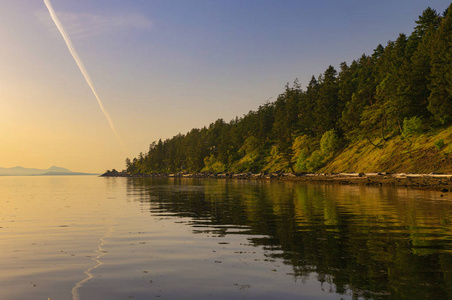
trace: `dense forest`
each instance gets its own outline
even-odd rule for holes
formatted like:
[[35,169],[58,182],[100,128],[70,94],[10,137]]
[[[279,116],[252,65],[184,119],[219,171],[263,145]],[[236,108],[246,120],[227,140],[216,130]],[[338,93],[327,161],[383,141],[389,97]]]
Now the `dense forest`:
[[[392,138],[404,139],[449,127],[452,123],[452,3],[442,15],[429,7],[419,16],[413,31],[409,36],[401,33],[395,41],[389,41],[386,46],[378,45],[370,56],[365,54],[349,64],[342,62],[338,71],[330,65],[319,77],[313,76],[304,90],[297,81],[287,85],[276,101],[263,104],[255,111],[251,111],[241,118],[237,117],[229,122],[219,119],[207,127],[193,129],[185,134],[179,134],[169,139],[151,143],[147,153],[141,153],[134,160],[126,159],[127,172],[132,173],[219,172],[313,172],[318,171],[353,143],[364,142],[374,148],[382,149]],[[444,140],[438,140],[435,145],[440,149],[444,144]]]

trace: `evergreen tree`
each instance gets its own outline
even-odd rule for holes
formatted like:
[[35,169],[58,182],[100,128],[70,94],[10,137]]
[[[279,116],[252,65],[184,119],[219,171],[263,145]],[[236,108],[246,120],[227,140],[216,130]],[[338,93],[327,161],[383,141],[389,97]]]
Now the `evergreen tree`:
[[406,119],[416,116],[427,118],[431,115],[427,109],[428,99],[430,92],[428,88],[430,82],[431,65],[430,50],[433,38],[440,23],[441,18],[432,8],[427,8],[416,22],[417,25],[408,40],[407,51],[409,58],[399,71],[398,95],[403,106],[403,118]]
[[283,156],[289,168],[293,171],[292,159],[293,151],[292,146],[295,136],[296,127],[298,116],[298,110],[301,93],[301,89],[297,79],[291,89],[287,83],[284,93],[280,95],[275,103],[275,108],[276,112],[273,130],[275,136],[279,151]]
[[321,79],[318,91],[318,96],[315,102],[313,113],[316,134],[320,137],[327,131],[331,129],[335,129],[337,122],[339,119],[342,108],[338,99],[338,86],[336,78],[337,71],[331,65],[324,73]]
[[314,135],[314,125],[315,119],[313,113],[315,109],[316,101],[318,97],[319,89],[319,83],[315,77],[313,75],[307,87],[307,91],[300,95],[300,100],[298,109],[299,113],[298,122],[298,127],[302,133],[310,135]]
[[430,7],[421,14],[411,35],[400,34],[396,41],[389,41],[385,47],[378,45],[371,56],[363,55],[349,65],[341,63],[339,75],[332,66],[317,78],[313,76],[304,92],[296,79],[292,87],[287,85],[276,101],[263,104],[259,108],[229,122],[219,119],[207,127],[192,130],[185,135],[179,134],[169,139],[151,143],[147,153],[140,153],[137,158],[126,160],[127,171],[133,173],[159,173],[185,171],[196,172],[203,170],[227,171],[231,170],[252,171],[261,171],[271,165],[274,170],[292,170],[294,160],[305,170],[316,170],[324,164],[327,154],[318,149],[321,143],[325,147],[328,136],[345,137],[349,142],[365,138],[378,147],[383,141],[397,134],[408,131],[423,124],[433,125],[433,118],[444,124],[452,121],[452,4],[441,17]]
[[450,5],[439,27],[432,44],[431,61],[432,67],[431,74],[430,92],[428,108],[435,118],[443,124],[451,122],[452,110],[452,11],[452,4]]

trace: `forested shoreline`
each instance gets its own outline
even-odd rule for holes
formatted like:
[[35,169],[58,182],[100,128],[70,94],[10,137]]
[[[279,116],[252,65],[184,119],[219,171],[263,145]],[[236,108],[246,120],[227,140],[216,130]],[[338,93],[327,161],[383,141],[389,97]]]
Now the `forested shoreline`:
[[[351,147],[369,147],[383,152],[391,142],[391,151],[399,151],[394,145],[402,145],[412,160],[420,143],[426,140],[421,138],[449,128],[452,122],[452,4],[441,14],[428,7],[419,17],[413,31],[409,36],[401,33],[395,41],[389,41],[386,46],[378,45],[371,55],[364,54],[350,64],[341,63],[339,72],[332,65],[317,77],[313,76],[304,90],[296,79],[293,84],[287,84],[276,101],[263,104],[256,110],[227,122],[221,119],[203,128],[195,128],[185,134],[179,134],[171,138],[152,142],[148,152],[139,154],[136,158],[126,160],[127,173],[132,174],[170,173],[183,172],[193,173],[204,172],[216,173],[227,172],[316,172],[334,164],[336,158],[340,155],[343,161],[347,149]],[[431,141],[435,147],[427,151],[439,152],[448,161],[448,142],[447,138]],[[336,168],[351,172],[358,170],[347,170],[347,164]],[[359,151],[351,151],[348,155],[359,156]]]

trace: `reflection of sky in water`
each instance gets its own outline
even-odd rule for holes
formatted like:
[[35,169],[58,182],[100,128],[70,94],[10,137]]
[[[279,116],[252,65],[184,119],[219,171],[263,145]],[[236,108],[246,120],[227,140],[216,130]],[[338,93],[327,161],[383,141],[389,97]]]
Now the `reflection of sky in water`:
[[452,242],[452,202],[449,196],[434,192],[349,186],[315,185],[307,187],[301,184],[215,180],[204,180],[100,178],[99,177],[0,177],[0,265],[0,288],[5,299],[47,298],[56,299],[72,299],[71,291],[78,284],[75,294],[82,299],[123,299],[131,297],[142,299],[159,296],[169,299],[230,298],[262,299],[288,298],[299,299],[350,299],[352,294],[374,298],[398,297],[447,298],[451,296]]

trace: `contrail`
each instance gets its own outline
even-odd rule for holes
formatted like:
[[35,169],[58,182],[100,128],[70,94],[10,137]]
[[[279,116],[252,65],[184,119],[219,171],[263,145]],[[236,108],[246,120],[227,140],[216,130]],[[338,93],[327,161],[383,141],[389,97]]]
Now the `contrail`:
[[124,148],[124,145],[122,141],[115,128],[111,118],[107,111],[105,109],[96,91],[89,75],[82,61],[78,55],[69,37],[65,31],[56,14],[49,0],[44,0],[45,5],[49,11],[51,17],[62,36],[71,54],[92,91],[97,100],[97,101],[109,124],[112,130],[122,147]]

